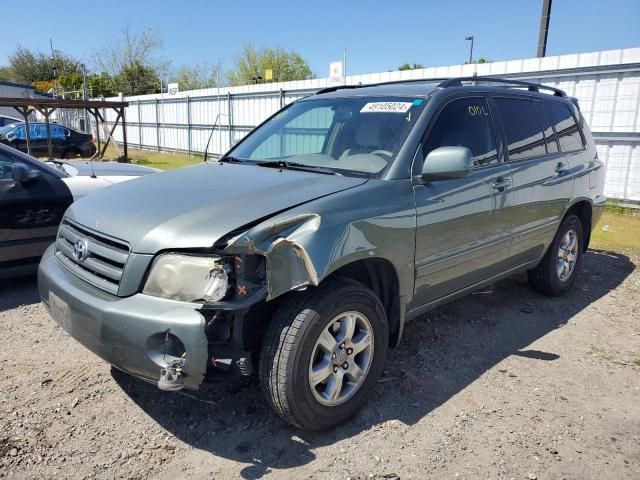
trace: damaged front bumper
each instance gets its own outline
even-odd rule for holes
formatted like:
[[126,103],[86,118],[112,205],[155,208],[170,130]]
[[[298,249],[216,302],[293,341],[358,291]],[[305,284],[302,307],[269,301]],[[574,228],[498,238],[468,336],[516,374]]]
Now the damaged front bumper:
[[208,341],[205,332],[205,319],[199,310],[201,305],[138,294],[124,298],[112,296],[89,285],[59,265],[54,256],[54,248],[52,245],[44,254],[38,270],[38,286],[41,299],[52,317],[65,331],[94,353],[117,368],[146,381],[157,383],[160,377],[160,372],[169,366],[179,364],[183,378],[183,387],[196,390],[205,378],[208,362]]

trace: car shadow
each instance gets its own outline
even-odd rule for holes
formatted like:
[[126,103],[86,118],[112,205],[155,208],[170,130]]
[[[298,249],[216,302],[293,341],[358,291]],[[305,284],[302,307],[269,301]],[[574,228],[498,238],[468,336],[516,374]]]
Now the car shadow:
[[37,288],[37,278],[35,275],[27,276],[0,280],[0,312],[12,309],[24,305],[31,305],[41,302]]
[[225,458],[249,464],[240,473],[247,479],[259,478],[273,468],[285,469],[306,464],[315,459],[314,449],[357,434],[394,418],[407,425],[414,424],[507,357],[517,355],[533,362],[554,361],[562,355],[562,351],[546,352],[528,348],[534,341],[565,325],[580,311],[617,287],[636,267],[626,255],[591,251],[585,255],[580,274],[572,291],[563,297],[551,298],[537,294],[527,286],[526,275],[516,276],[432,311],[408,325],[401,346],[389,352],[384,375],[368,403],[354,419],[331,432],[309,433],[290,427],[272,413],[265,401],[255,377],[205,385],[200,392],[165,393],[150,385],[114,370],[112,375],[126,394],[143,410],[175,437],[193,447]]

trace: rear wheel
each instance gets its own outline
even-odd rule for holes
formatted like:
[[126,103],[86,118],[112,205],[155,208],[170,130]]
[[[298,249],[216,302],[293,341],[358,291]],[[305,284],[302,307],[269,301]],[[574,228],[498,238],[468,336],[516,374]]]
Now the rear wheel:
[[528,272],[529,283],[538,291],[547,295],[556,296],[566,293],[573,285],[582,258],[583,238],[583,227],[579,217],[570,214],[561,224],[551,245],[539,265]]
[[268,401],[276,412],[289,423],[308,430],[324,430],[335,427],[355,414],[366,401],[382,371],[388,342],[388,328],[385,312],[379,300],[371,290],[354,280],[335,279],[314,290],[292,297],[282,305],[269,326],[263,345],[260,364],[261,383]]

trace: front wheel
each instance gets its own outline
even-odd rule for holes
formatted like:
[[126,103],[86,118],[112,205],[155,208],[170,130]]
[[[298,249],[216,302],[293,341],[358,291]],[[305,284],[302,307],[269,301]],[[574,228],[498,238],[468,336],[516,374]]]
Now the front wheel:
[[260,363],[261,381],[266,398],[276,412],[289,423],[308,430],[325,430],[335,427],[355,414],[366,401],[382,372],[388,343],[388,326],[384,309],[375,294],[363,284],[347,279],[333,279],[318,288],[292,297],[283,304],[274,317],[265,336]]
[[571,215],[563,220],[548,250],[538,266],[528,272],[529,281],[533,288],[546,295],[557,296],[565,293],[573,286],[582,257],[583,237],[583,227],[579,218],[575,215]]

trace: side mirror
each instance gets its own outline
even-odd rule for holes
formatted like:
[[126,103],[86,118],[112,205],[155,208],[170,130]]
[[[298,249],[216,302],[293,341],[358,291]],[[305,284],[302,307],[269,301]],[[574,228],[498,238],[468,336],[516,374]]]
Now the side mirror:
[[467,147],[448,146],[444,147],[440,147],[430,152],[424,160],[422,172],[422,180],[426,182],[440,180],[462,178],[468,176],[473,167],[473,161],[471,152]]
[[12,178],[17,182],[22,183],[37,179],[41,175],[40,171],[31,168],[27,165],[21,162],[17,162],[12,165]]

